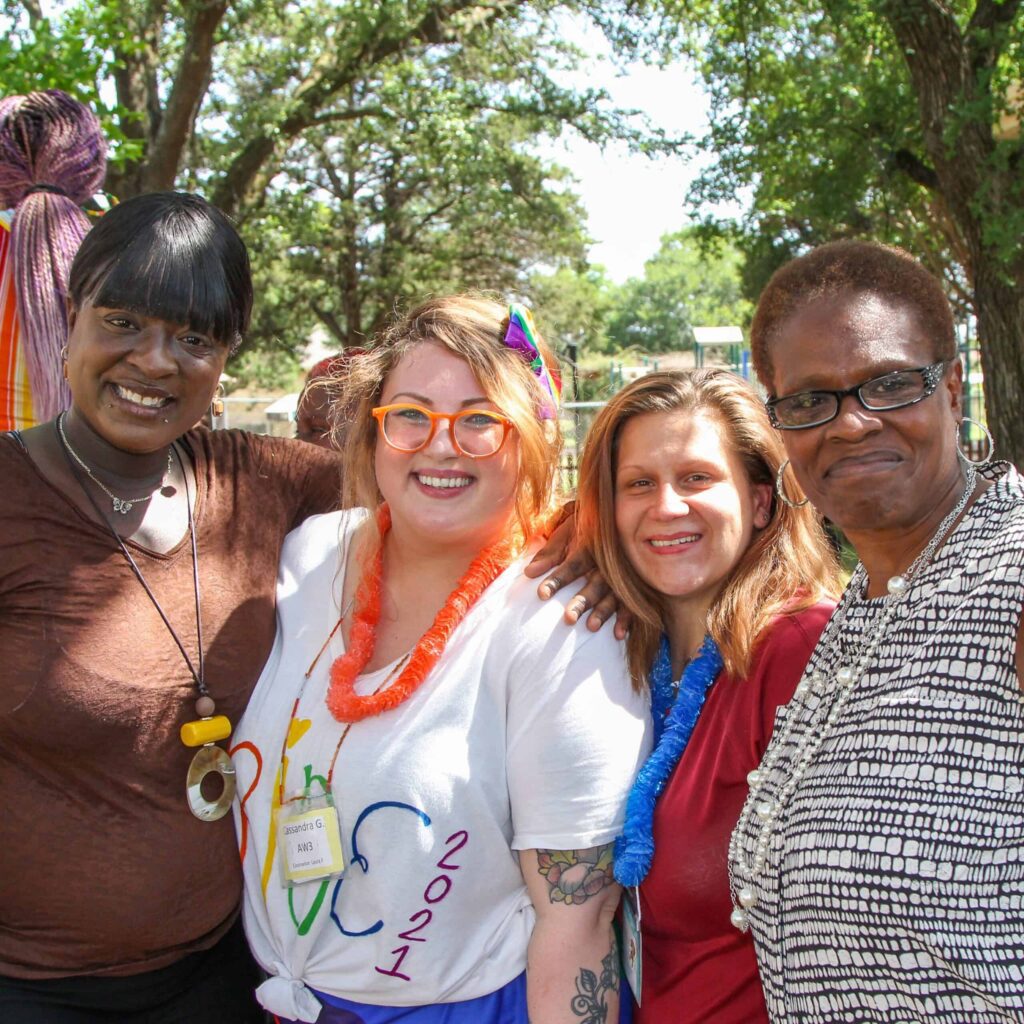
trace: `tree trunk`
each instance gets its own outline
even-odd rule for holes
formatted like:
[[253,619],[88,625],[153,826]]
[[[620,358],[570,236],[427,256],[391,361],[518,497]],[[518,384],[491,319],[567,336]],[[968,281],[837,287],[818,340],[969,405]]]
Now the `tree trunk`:
[[1009,460],[1019,467],[1024,467],[1024,342],[1024,282],[1013,283],[1006,280],[1004,266],[978,266],[975,276],[975,298],[983,373],[987,424],[994,437],[997,457]]
[[140,178],[141,191],[146,192],[173,188],[194,123],[210,82],[215,36],[228,7],[228,0],[206,0],[197,4],[186,36],[184,48],[158,128],[150,143]]
[[140,194],[149,145],[159,130],[163,113],[159,93],[159,71],[161,34],[166,5],[163,0],[150,0],[136,9],[126,2],[119,6],[118,17],[125,27],[124,38],[132,41],[132,45],[114,48],[118,60],[113,76],[118,103],[128,112],[120,120],[120,127],[126,138],[142,143],[143,155],[120,166],[110,164],[105,187],[122,200]]
[[1009,35],[1005,30],[1016,15],[1022,0],[978,0],[967,28],[962,32],[948,5],[940,0],[879,0],[878,6],[902,48],[918,103],[926,151],[935,169],[938,186],[959,235],[972,287],[981,348],[987,421],[1002,456],[1020,465],[1024,459],[1024,418],[1019,414],[1024,381],[1024,240],[1009,258],[988,241],[986,228],[1009,214],[1017,190],[1012,179],[1014,171],[996,163],[992,124],[991,72],[1007,47]]

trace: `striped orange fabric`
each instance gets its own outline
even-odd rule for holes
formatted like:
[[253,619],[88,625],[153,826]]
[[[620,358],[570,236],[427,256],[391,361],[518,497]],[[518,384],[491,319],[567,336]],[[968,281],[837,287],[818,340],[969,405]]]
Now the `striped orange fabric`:
[[0,430],[23,429],[36,425],[26,363],[19,339],[19,323],[16,310],[15,290],[11,262],[11,227],[13,211],[0,211]]

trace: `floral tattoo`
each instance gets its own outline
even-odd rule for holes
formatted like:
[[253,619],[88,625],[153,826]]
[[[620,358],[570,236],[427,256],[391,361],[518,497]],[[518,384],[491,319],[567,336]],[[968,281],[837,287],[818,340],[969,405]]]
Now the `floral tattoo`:
[[613,843],[591,849],[562,851],[537,849],[538,869],[548,882],[550,902],[580,905],[614,882],[613,867]]
[[600,976],[588,969],[582,967],[576,981],[577,995],[572,998],[571,1007],[573,1014],[581,1020],[581,1024],[608,1024],[608,995],[619,991],[619,974],[618,951],[613,942],[613,947],[607,956],[603,958]]

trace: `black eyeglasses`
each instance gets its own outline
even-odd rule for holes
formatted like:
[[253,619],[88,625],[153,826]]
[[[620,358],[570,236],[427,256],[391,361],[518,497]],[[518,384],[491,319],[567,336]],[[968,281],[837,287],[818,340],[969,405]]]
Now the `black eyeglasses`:
[[767,400],[765,404],[773,427],[782,430],[804,429],[826,424],[837,417],[843,398],[853,395],[865,409],[873,411],[888,411],[918,403],[933,394],[942,378],[947,361],[941,361],[924,367],[897,370],[868,380],[845,390],[810,390]]

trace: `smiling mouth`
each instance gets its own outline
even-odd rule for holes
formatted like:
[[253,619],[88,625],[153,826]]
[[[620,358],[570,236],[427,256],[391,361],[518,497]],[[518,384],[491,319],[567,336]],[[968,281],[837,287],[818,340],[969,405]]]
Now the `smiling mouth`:
[[849,457],[842,459],[830,466],[826,472],[826,476],[835,477],[854,476],[886,471],[892,469],[901,461],[896,455],[889,453],[879,453],[860,457]]
[[418,473],[413,474],[418,481],[424,486],[441,489],[455,489],[469,486],[473,482],[473,478],[467,476],[441,477]]
[[112,387],[116,395],[123,400],[148,408],[164,408],[171,400],[170,396],[147,396],[118,384],[113,384]]
[[699,535],[689,535],[689,536],[667,539],[651,539],[648,543],[653,547],[659,549],[667,549],[679,547],[694,543],[701,538]]

